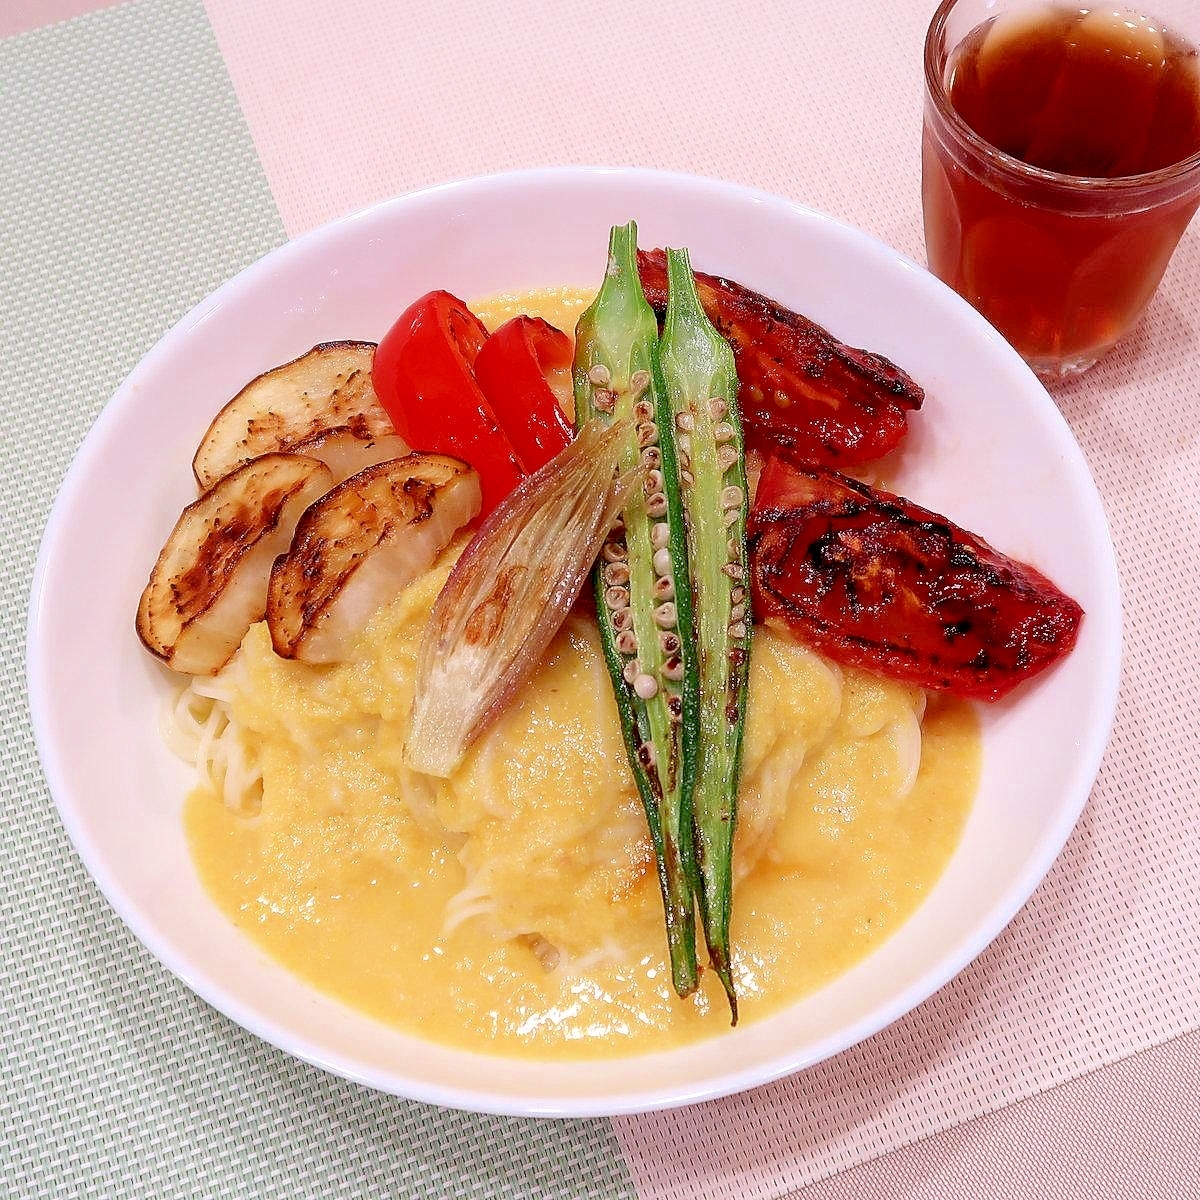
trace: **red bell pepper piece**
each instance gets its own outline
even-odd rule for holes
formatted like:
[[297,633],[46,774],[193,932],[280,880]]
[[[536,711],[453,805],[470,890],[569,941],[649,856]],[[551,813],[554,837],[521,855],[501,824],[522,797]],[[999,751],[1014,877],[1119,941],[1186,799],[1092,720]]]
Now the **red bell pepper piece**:
[[527,473],[533,473],[573,441],[573,430],[549,381],[556,373],[570,372],[574,348],[571,337],[539,318],[522,315],[505,322],[486,339],[474,363],[474,376]]
[[761,474],[748,529],[756,616],[785,625],[796,637],[838,661],[922,686],[968,698],[995,700],[1068,653],[1075,643],[1083,610],[1036,569],[1002,555],[978,537],[903,498],[877,490],[825,468],[794,464],[772,457]]
[[486,516],[527,474],[473,374],[474,363],[488,335],[485,327],[461,300],[444,291],[433,291],[413,303],[394,324],[376,348],[372,378],[375,391],[400,436],[415,450],[448,454],[469,463],[480,475],[482,498],[481,516]]

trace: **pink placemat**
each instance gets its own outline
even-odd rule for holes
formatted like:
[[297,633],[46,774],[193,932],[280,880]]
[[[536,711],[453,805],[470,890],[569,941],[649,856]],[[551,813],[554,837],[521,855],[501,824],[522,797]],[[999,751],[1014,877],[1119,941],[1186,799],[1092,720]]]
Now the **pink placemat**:
[[114,5],[120,0],[7,0],[0,8],[0,38],[40,28]]
[[[642,1197],[775,1196],[993,1111],[1195,1028],[1200,997],[1197,828],[1200,628],[1200,451],[1195,430],[1200,401],[1200,227],[1189,231],[1141,331],[1092,373],[1056,394],[1090,460],[1110,516],[1125,590],[1126,670],[1115,735],[1087,813],[1048,880],[1001,938],[961,977],[896,1026],[834,1061],[753,1094],[678,1113],[615,1122]],[[700,2],[681,12],[634,4],[491,2],[395,7],[373,2],[207,0],[206,6],[287,230],[292,234],[383,197],[441,180],[517,166],[577,162],[652,165],[723,177],[786,194],[857,225],[921,260],[919,198],[920,51],[931,2],[866,0],[855,6]]]

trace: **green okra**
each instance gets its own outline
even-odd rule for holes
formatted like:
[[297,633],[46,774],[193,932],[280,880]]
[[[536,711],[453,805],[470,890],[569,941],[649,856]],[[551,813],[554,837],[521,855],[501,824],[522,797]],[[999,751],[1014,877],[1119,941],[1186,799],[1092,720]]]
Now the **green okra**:
[[578,321],[573,376],[577,427],[596,416],[633,420],[620,465],[622,473],[641,464],[645,472],[643,487],[634,493],[604,545],[593,577],[603,649],[612,680],[629,761],[645,811],[656,855],[673,983],[680,997],[697,988],[692,798],[696,771],[699,683],[696,665],[686,537],[671,412],[661,373],[657,321],[643,294],[636,263],[636,227],[633,222],[612,229],[606,273],[598,295]]
[[697,783],[693,799],[694,847],[702,922],[711,965],[723,984],[736,1025],[737,1003],[731,967],[729,932],[732,897],[732,854],[744,724],[751,630],[746,537],[748,496],[741,425],[737,404],[737,377],[732,349],[708,319],[698,297],[687,251],[667,249],[668,299],[660,347],[660,358],[674,421],[682,500],[687,517],[686,529],[699,679],[699,721]]

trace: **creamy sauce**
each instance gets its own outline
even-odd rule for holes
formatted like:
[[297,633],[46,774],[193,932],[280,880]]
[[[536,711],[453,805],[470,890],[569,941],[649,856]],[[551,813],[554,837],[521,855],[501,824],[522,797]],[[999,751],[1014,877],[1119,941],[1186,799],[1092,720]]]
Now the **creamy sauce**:
[[[315,669],[276,658],[263,625],[249,631],[233,672],[232,715],[248,754],[263,768],[262,806],[252,815],[233,811],[209,788],[190,796],[184,816],[193,857],[208,892],[233,922],[297,975],[360,1010],[429,1039],[493,1053],[580,1058],[656,1050],[714,1035],[729,1027],[724,997],[710,972],[694,998],[675,997],[666,965],[662,910],[644,816],[630,777],[594,621],[581,608],[554,640],[537,675],[472,750],[449,782],[434,781],[407,770],[402,758],[420,630],[453,558],[453,551],[370,622],[349,662]],[[760,628],[753,647],[738,835],[732,933],[742,1020],[753,1022],[841,974],[900,925],[934,884],[957,842],[979,777],[979,730],[972,707],[833,666],[785,637]],[[493,326],[520,305],[570,330],[584,303],[578,293],[548,293],[479,307]]]

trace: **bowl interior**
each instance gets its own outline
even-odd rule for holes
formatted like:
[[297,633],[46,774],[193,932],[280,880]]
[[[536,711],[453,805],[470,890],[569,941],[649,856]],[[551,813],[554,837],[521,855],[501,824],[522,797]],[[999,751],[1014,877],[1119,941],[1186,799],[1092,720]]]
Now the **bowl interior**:
[[[905,1012],[967,964],[1001,929],[1044,875],[1077,818],[1095,776],[1115,706],[1120,636],[1116,569],[1103,511],[1083,457],[1052,401],[1012,351],[973,311],[926,272],[860,233],[782,200],[711,181],[648,172],[566,169],[492,177],[404,197],[316,231],[272,254],[208,298],[154,348],[112,399],[80,451],[53,511],[37,568],[30,615],[29,684],[38,747],[62,818],[87,867],[135,934],[197,993],[251,1031],[300,1057],[355,1080],[416,1099],[477,1110],[534,1115],[590,1115],[642,1110],[726,1094],[808,1065],[859,1040]],[[237,933],[205,896],[190,863],[179,817],[190,774],[162,745],[158,721],[168,682],[132,632],[136,603],[155,556],[191,491],[190,456],[216,409],[254,375],[331,338],[378,339],[401,309],[425,290],[442,287],[468,298],[547,285],[597,283],[603,269],[608,227],[633,217],[643,245],[687,245],[698,269],[732,276],[808,314],[850,343],[882,352],[908,370],[928,391],[893,486],[1040,568],[1082,603],[1087,613],[1077,651],[1051,673],[984,714],[984,772],[962,842],[929,899],[897,934],[846,976],[771,1019],[720,1035],[739,1044],[721,1056],[680,1052],[587,1064],[532,1063],[459,1053],[385,1028],[300,983]]]

